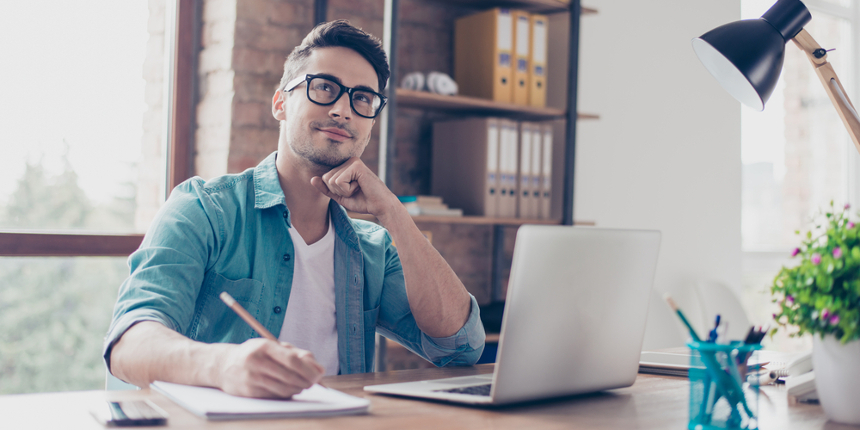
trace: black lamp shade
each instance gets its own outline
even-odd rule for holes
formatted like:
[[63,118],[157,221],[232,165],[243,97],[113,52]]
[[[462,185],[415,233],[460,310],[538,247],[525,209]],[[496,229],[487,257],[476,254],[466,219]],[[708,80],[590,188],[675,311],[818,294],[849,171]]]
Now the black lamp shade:
[[744,104],[759,111],[763,110],[777,83],[784,61],[785,44],[800,32],[805,24],[811,20],[811,15],[800,0],[780,0],[759,19],[738,21],[727,24],[710,31],[692,41],[693,49],[706,68],[731,95]]

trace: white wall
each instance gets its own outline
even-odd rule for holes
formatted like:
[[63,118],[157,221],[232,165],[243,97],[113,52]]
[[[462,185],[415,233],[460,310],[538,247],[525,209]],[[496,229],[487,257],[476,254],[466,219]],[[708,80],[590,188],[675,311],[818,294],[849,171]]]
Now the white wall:
[[739,293],[741,288],[741,201],[740,104],[725,92],[703,67],[692,51],[690,40],[715,27],[740,18],[740,0],[585,0],[583,5],[600,10],[597,15],[583,15],[580,43],[579,111],[600,114],[600,121],[578,121],[574,219],[595,221],[599,227],[645,228],[662,230],[662,243],[644,348],[653,348],[682,345],[685,337],[661,296],[668,290],[690,315],[698,312],[688,289],[700,280],[718,281]]

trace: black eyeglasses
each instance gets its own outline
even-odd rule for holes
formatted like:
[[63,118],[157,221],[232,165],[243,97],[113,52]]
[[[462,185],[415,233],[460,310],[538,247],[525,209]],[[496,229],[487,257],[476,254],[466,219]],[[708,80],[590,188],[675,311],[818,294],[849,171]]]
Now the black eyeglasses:
[[350,105],[353,111],[360,116],[366,118],[375,118],[384,107],[387,101],[386,97],[371,90],[365,89],[349,88],[324,76],[308,74],[303,77],[296,78],[287,84],[284,91],[290,92],[303,82],[307,82],[307,97],[313,103],[324,106],[335,104],[344,93],[349,94]]

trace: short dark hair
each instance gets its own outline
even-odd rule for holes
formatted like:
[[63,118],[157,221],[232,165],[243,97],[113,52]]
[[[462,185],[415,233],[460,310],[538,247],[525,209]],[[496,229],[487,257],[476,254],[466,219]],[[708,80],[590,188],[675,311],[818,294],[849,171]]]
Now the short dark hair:
[[315,49],[330,47],[343,47],[351,49],[363,56],[373,66],[378,78],[379,92],[383,91],[390,75],[390,71],[386,54],[379,39],[350,24],[347,20],[342,19],[319,24],[306,36],[300,45],[295,47],[285,62],[283,75],[278,88],[282,91],[286,84],[297,76],[300,71],[307,63],[308,58]]

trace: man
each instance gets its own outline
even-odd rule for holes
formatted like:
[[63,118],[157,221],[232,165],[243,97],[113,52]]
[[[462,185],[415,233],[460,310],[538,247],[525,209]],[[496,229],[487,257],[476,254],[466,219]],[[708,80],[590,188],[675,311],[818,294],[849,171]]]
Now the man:
[[[110,372],[124,380],[143,387],[156,380],[215,387],[240,396],[286,398],[319,381],[324,374],[372,372],[375,331],[394,339],[439,366],[475,364],[483,349],[484,337],[478,306],[449,266],[422,235],[398,200],[359,158],[369,141],[374,119],[385,105],[381,93],[389,76],[388,62],[378,40],[342,20],[318,25],[288,57],[281,83],[272,100],[272,113],[281,125],[278,149],[255,168],[207,181],[195,177],[178,186],[155,218],[139,250],[129,258],[130,276],[122,285],[103,353]],[[222,291],[227,291],[281,341],[264,340],[217,298]],[[382,225],[348,219],[345,210],[374,215]]]

